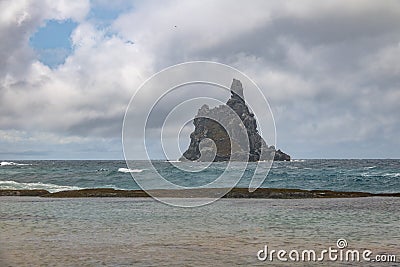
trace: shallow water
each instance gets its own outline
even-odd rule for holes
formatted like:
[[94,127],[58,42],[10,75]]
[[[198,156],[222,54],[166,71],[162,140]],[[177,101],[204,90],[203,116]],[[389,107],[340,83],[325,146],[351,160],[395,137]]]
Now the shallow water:
[[[165,205],[148,198],[122,199],[91,198],[81,199],[48,199],[29,197],[0,197],[0,255],[5,266],[110,266],[234,266],[239,265],[248,266],[257,265],[262,266],[289,265],[278,261],[268,262],[260,262],[255,254],[267,244],[271,249],[312,249],[320,251],[330,246],[335,247],[337,239],[345,238],[351,248],[372,250],[374,254],[383,253],[395,254],[400,261],[400,198],[314,199],[283,200],[273,199],[222,199],[210,205],[197,208],[178,208]],[[342,266],[344,263],[326,261],[311,265]],[[377,266],[363,262],[345,265],[370,266]],[[379,264],[383,266],[396,266],[397,263]],[[297,263],[296,266],[303,266],[311,263]]]

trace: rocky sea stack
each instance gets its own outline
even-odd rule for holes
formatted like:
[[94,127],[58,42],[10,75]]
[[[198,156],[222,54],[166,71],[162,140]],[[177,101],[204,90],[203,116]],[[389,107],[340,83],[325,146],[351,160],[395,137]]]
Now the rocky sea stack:
[[203,105],[199,110],[193,122],[195,129],[190,136],[191,141],[189,147],[180,160],[185,161],[227,161],[231,160],[246,161],[258,161],[267,160],[290,161],[290,156],[280,150],[276,150],[274,146],[268,146],[257,130],[257,123],[253,113],[251,113],[245,102],[243,91],[243,86],[239,80],[233,79],[231,87],[231,97],[226,104],[210,109],[208,105]]

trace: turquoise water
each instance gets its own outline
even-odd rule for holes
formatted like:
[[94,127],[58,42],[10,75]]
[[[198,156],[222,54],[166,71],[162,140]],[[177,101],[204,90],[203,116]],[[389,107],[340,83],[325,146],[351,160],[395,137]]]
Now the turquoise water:
[[178,208],[165,205],[148,198],[123,199],[97,198],[71,199],[51,199],[28,197],[0,197],[0,266],[256,266],[289,266],[289,263],[271,262],[259,262],[256,253],[267,245],[272,249],[299,250],[312,249],[318,251],[336,246],[336,241],[340,238],[346,239],[350,249],[370,249],[374,254],[388,254],[397,256],[397,263],[376,264],[364,262],[357,263],[331,262],[327,261],[316,263],[295,263],[296,266],[400,266],[400,198],[316,199],[281,200],[277,199],[222,199],[210,205],[196,208]]
[[[387,192],[400,192],[400,160],[301,160],[290,162],[275,162],[261,187],[274,188],[325,189],[340,191],[360,191],[376,193]],[[4,160],[0,168],[0,189],[46,189],[53,192],[63,190],[104,187],[119,189],[139,189],[138,185],[134,182],[124,161],[18,161],[11,163]],[[154,164],[158,171],[164,175],[170,181],[183,186],[197,186],[206,184],[216,179],[225,169],[226,163],[214,163],[204,171],[191,173],[181,171],[169,163],[157,160]],[[147,168],[143,161],[134,161],[132,170],[135,177],[152,181],[152,188],[156,189],[161,187],[157,182],[155,171]],[[255,168],[255,163],[250,163],[236,187],[248,187]],[[229,174],[233,180],[237,178],[238,173],[232,170]],[[201,163],[174,163],[179,164],[185,164],[189,167]]]

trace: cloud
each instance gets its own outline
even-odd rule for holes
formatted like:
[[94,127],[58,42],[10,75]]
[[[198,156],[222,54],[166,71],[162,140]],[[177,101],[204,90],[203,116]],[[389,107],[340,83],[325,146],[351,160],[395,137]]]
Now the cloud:
[[[277,124],[278,145],[296,157],[336,157],[342,155],[358,156],[343,152],[343,146],[359,153],[358,157],[372,157],[385,148],[388,152],[387,157],[399,157],[399,153],[390,148],[400,146],[397,136],[399,132],[400,96],[398,87],[400,82],[400,5],[397,1],[227,1],[145,1],[130,3],[124,2],[110,8],[111,15],[103,14],[109,4],[101,1],[0,1],[0,59],[0,127],[3,147],[10,148],[12,143],[8,138],[17,131],[34,132],[71,139],[77,145],[79,137],[94,140],[102,139],[113,140],[119,139],[125,107],[136,88],[149,76],[167,66],[190,60],[212,60],[232,65],[250,76],[261,87],[271,104]],[[78,24],[71,35],[73,50],[62,65],[52,70],[42,63],[29,45],[29,39],[40,26],[50,19],[63,20],[71,19]],[[363,148],[362,142],[380,144],[369,151]]]

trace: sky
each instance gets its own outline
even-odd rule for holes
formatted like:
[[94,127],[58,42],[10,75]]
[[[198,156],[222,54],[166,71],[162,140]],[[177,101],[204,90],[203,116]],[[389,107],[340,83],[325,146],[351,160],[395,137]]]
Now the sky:
[[142,83],[155,73],[171,65],[194,60],[214,61],[235,67],[253,79],[267,97],[275,118],[277,147],[297,158],[400,158],[400,1],[355,0],[297,1],[231,1],[225,0],[185,1],[164,1],[46,0],[26,1],[0,0],[0,159],[123,159],[121,132],[124,114],[130,99]]

